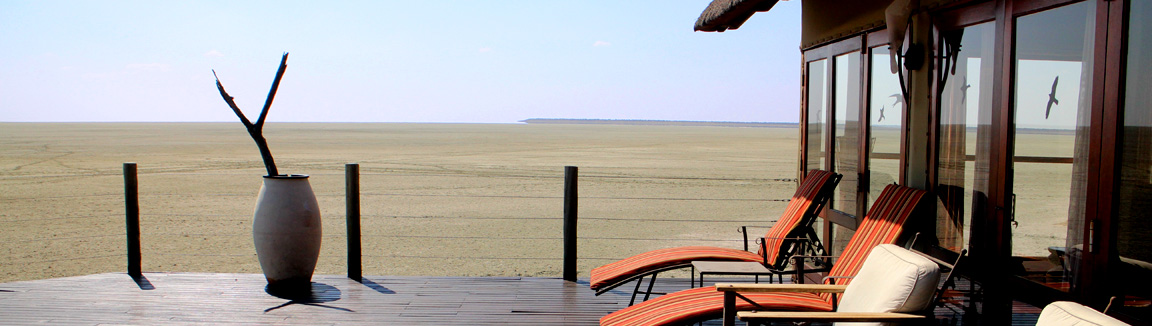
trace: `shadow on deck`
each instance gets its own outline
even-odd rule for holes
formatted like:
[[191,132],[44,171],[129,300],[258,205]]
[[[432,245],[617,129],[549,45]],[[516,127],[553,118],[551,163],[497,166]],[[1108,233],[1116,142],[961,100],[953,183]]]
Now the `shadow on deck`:
[[560,324],[583,325],[597,324],[599,318],[627,305],[628,296],[621,293],[610,293],[596,297],[585,282],[571,283],[555,278],[495,277],[366,277],[363,283],[340,276],[322,275],[314,276],[311,294],[270,294],[262,274],[148,273],[136,279],[120,272],[64,278],[0,284],[0,323],[29,324],[289,324],[323,325],[328,324],[498,324],[521,325]]
[[[595,325],[602,316],[627,306],[630,295],[625,291],[613,291],[596,297],[585,280],[574,283],[555,278],[507,277],[409,277],[383,276],[365,277],[363,284],[336,274],[314,276],[310,293],[283,294],[268,290],[261,274],[178,273],[146,273],[143,278],[134,278],[120,272],[84,276],[0,284],[0,324],[230,324],[321,325],[390,324],[401,325],[422,324]],[[656,291],[688,288],[688,279],[660,279]],[[949,325],[964,324],[955,319],[945,318],[941,323]],[[950,314],[938,308],[937,319]],[[704,324],[720,324],[715,321]]]

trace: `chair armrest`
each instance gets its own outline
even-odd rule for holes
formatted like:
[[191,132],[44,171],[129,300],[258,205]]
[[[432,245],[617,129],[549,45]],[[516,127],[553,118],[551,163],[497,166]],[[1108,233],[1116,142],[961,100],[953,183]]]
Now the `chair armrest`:
[[790,259],[796,260],[809,259],[809,258],[813,259],[817,259],[821,258],[825,260],[826,262],[838,257],[830,256],[826,256],[804,255],[793,255]]
[[[747,228],[760,228],[767,229],[773,227],[771,226],[752,225],[745,225],[741,226],[742,230],[746,229]],[[774,221],[769,221],[772,222],[776,222]]]
[[[763,228],[765,229],[772,228],[772,226],[743,225],[739,227],[738,232],[741,232],[744,242],[744,251],[750,251],[749,248],[748,228]],[[784,239],[790,239],[805,242],[809,239],[802,237],[794,237],[792,238],[781,238]],[[757,238],[760,244],[763,245],[764,237],[759,237],[761,238]]]
[[748,234],[747,229],[750,227],[758,227],[760,226],[755,226],[746,225],[738,227],[739,232],[742,233],[744,246],[744,250],[746,251],[750,251],[749,249]]
[[810,241],[810,239],[803,237],[762,237],[759,239],[778,239],[791,240],[801,242],[806,242]]
[[715,285],[716,291],[726,292],[795,292],[818,293],[842,293],[847,286],[843,285],[813,284],[751,284],[729,283],[719,283]]
[[757,322],[786,321],[832,322],[895,322],[922,319],[927,318],[922,315],[900,313],[877,313],[855,312],[801,312],[779,311],[768,311],[764,312],[754,311],[743,311],[737,313],[737,317],[741,320]]
[[[748,228],[770,228],[773,226],[766,226],[748,225],[744,225],[739,227],[738,231],[742,234],[744,242],[744,250],[748,252],[750,247],[749,245],[748,232]],[[762,244],[763,237],[759,238]]]
[[[792,266],[794,281],[802,284],[805,273],[825,272],[830,271],[833,257],[829,256],[817,256],[795,255],[789,258],[793,260]],[[809,269],[803,264],[804,260],[809,258],[815,258],[813,259],[823,258],[823,261],[818,264],[816,268]]]

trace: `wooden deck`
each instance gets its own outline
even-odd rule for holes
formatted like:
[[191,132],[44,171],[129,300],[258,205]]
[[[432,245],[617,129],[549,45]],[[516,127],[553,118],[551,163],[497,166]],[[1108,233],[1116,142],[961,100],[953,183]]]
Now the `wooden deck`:
[[[372,324],[410,325],[414,324],[597,325],[599,318],[628,304],[629,295],[616,291],[596,297],[586,281],[574,283],[555,278],[503,277],[366,277],[363,284],[342,276],[322,275],[313,277],[312,295],[294,299],[277,297],[266,292],[264,276],[256,274],[148,273],[138,282],[126,274],[110,273],[65,278],[5,283],[0,284],[0,324],[68,324],[72,325],[133,324],[208,324],[343,325]],[[687,280],[662,280],[665,286],[687,286]]]
[[[510,325],[597,325],[600,317],[627,306],[632,285],[628,284],[597,297],[584,280],[574,283],[555,278],[507,277],[414,277],[380,276],[366,277],[363,283],[335,275],[318,275],[313,278],[311,293],[303,296],[276,296],[266,292],[266,282],[261,274],[173,273],[145,273],[143,279],[136,280],[122,272],[63,278],[5,283],[0,283],[0,325],[48,324],[53,325],[219,325],[223,324],[318,325],[415,325],[419,324]],[[977,324],[978,313],[964,310],[966,296],[953,296],[948,305],[936,309],[935,317],[939,324],[950,325]],[[1014,310],[1012,325],[1033,325],[1040,309],[1020,304]],[[688,288],[689,279],[661,278],[654,291],[671,291]],[[710,278],[709,282],[747,282],[749,278]],[[719,325],[719,321],[710,321],[703,325]]]

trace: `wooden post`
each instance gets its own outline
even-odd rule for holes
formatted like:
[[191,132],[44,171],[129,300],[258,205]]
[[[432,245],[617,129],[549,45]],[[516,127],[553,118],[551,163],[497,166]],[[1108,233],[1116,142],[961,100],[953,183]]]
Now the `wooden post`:
[[140,240],[139,219],[138,187],[137,176],[137,163],[124,163],[123,167],[125,191],[126,217],[127,257],[127,273],[134,277],[141,277],[141,259]]
[[578,168],[574,166],[566,166],[565,170],[563,231],[564,243],[563,280],[575,282],[577,273],[577,213],[578,201],[577,182]]
[[348,163],[346,166],[346,213],[347,235],[347,245],[348,255],[347,259],[348,269],[348,277],[359,282],[362,281],[362,262],[360,217],[359,165],[356,163]]

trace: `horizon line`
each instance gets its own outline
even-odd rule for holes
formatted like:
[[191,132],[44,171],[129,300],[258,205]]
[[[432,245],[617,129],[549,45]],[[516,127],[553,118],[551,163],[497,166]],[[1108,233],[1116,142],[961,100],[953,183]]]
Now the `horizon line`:
[[[346,123],[350,124],[365,123],[427,124],[523,124],[538,123],[542,121],[605,122],[648,122],[671,123],[709,123],[763,125],[798,125],[798,122],[751,122],[707,120],[671,120],[649,119],[592,119],[570,118],[531,118],[527,119],[509,122],[480,122],[450,121],[446,122],[418,121],[270,121],[266,123]],[[239,121],[119,121],[112,120],[104,121],[0,121],[0,123],[239,123]]]

